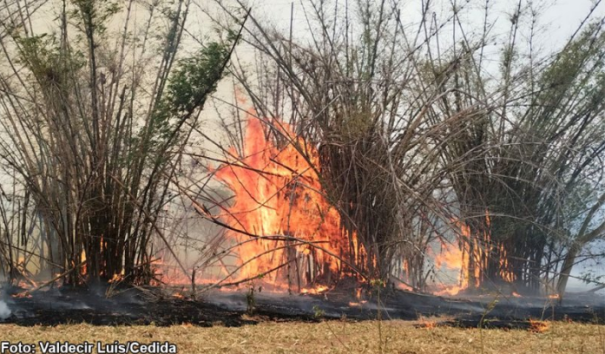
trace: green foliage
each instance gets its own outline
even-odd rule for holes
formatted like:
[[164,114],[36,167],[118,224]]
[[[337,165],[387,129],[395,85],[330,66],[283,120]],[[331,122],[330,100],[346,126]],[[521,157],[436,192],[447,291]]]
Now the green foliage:
[[197,108],[202,107],[208,95],[215,91],[218,82],[222,77],[225,64],[230,52],[230,44],[223,44],[212,42],[206,47],[200,50],[196,55],[181,60],[171,77],[168,87],[166,103],[172,113],[176,115],[185,114],[190,114]]
[[325,315],[325,311],[318,306],[316,305],[313,306],[314,318],[319,319],[323,318]]
[[48,34],[42,34],[37,36],[25,37],[15,37],[19,47],[19,62],[24,64],[30,69],[33,76],[42,87],[57,86],[65,84],[64,80],[69,77],[77,76],[78,72],[86,66],[86,61],[81,52],[77,52],[62,51],[57,43],[56,37]]
[[[213,42],[192,56],[179,61],[169,78],[165,95],[158,102],[151,117],[151,134],[147,140],[140,139],[146,143],[145,151],[158,158],[164,158],[162,149],[167,148],[166,144],[173,145],[178,143],[179,133],[178,131],[183,120],[188,118],[197,108],[201,109],[209,95],[215,91],[218,83],[222,77],[225,65],[230,53],[231,43],[221,44]],[[146,134],[143,130],[140,134]]]
[[150,143],[150,147],[156,146],[157,147],[161,146],[163,142],[167,141],[171,135],[172,132],[175,128],[175,120],[170,112],[170,108],[165,101],[158,102],[158,104],[152,116],[152,121],[151,123],[154,128],[154,133],[151,139]]
[[113,16],[121,11],[121,6],[119,1],[103,0],[72,0],[72,4],[76,7],[69,12],[70,17],[76,21],[76,23],[80,24],[84,23],[86,28],[93,30],[97,34],[102,34],[106,32],[107,28],[106,24]]

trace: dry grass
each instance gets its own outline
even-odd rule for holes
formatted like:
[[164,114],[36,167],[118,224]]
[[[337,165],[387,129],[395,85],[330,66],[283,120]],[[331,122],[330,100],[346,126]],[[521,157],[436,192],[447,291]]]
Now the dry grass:
[[[84,324],[51,327],[39,326],[31,328],[12,325],[0,325],[1,340],[30,342],[35,343],[40,340],[80,342],[86,341],[101,341],[106,342],[136,340],[141,342],[168,341],[177,344],[179,353],[370,353],[379,352],[378,322],[369,321],[356,323],[345,322],[301,323],[264,323],[236,328],[216,326],[212,328],[201,328],[188,325],[181,325],[165,328],[152,326],[118,327],[93,326]],[[480,331],[476,329],[432,328],[414,328],[414,322],[386,321],[381,323],[384,352],[395,353],[537,353],[605,353],[605,328],[595,325],[564,323],[550,323],[549,329],[543,333],[534,333],[526,331],[483,330],[484,347],[481,348]]]

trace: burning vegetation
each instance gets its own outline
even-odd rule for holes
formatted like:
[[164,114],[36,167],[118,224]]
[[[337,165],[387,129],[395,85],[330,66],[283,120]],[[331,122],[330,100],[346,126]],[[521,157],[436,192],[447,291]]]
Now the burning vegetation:
[[232,160],[217,170],[216,177],[227,185],[235,194],[235,200],[221,217],[230,225],[229,236],[237,244],[236,251],[240,259],[237,279],[252,279],[262,276],[263,282],[279,288],[299,291],[318,285],[332,284],[344,277],[359,277],[363,274],[358,266],[367,255],[363,247],[358,241],[354,232],[349,239],[343,231],[340,212],[328,200],[319,179],[320,168],[317,150],[293,133],[290,125],[274,119],[271,124],[275,136],[268,136],[267,122],[249,112],[247,121],[243,151],[239,152],[234,148],[228,149]]
[[[310,30],[321,27],[325,33],[310,40],[269,30],[250,8],[230,9],[215,4],[231,18],[226,31],[193,51],[181,51],[190,42],[198,43],[186,26],[194,11],[190,2],[171,3],[158,12],[133,0],[122,5],[84,0],[66,4],[52,22],[56,34],[41,33],[29,20],[14,18],[21,8],[13,4],[0,8],[1,21],[10,19],[13,30],[2,29],[0,43],[9,66],[0,72],[0,126],[6,139],[0,146],[3,175],[11,182],[0,186],[0,271],[12,285],[28,290],[13,297],[24,300],[40,289],[63,286],[85,287],[102,284],[113,291],[121,286],[181,286],[172,297],[180,301],[217,287],[247,286],[251,297],[261,289],[315,295],[346,290],[352,307],[363,307],[367,298],[391,289],[454,296],[499,292],[516,298],[539,294],[562,300],[573,267],[586,248],[605,236],[603,160],[605,156],[605,79],[602,56],[605,46],[604,21],[583,21],[575,35],[553,56],[536,53],[512,39],[495,52],[482,50],[493,41],[487,28],[479,38],[456,37],[449,45],[438,40],[440,29],[450,25],[467,34],[466,25],[456,17],[428,19],[434,5],[426,1],[418,33],[409,33],[398,2],[360,1],[354,10],[335,1],[333,19],[316,6],[308,15]],[[214,99],[217,115],[205,120],[206,105],[227,73],[234,79],[237,94],[226,99],[228,116]],[[233,60],[242,40],[256,50],[258,75],[251,75],[246,64]],[[513,39],[523,23],[533,23],[538,12],[530,5],[515,10],[516,18],[509,26]],[[124,27],[108,29],[108,19],[120,20]],[[495,73],[487,63],[497,59],[502,72]],[[205,125],[221,128],[217,136],[207,133]],[[505,53],[502,58],[485,58],[488,52]],[[583,280],[602,286],[597,276]],[[145,45],[133,40],[144,32]],[[521,58],[540,58],[526,65]],[[150,17],[140,22],[140,12]]]
[[[467,224],[456,221],[456,227],[460,230],[457,235],[458,245],[453,245],[442,242],[441,244],[442,248],[441,253],[437,254],[434,260],[437,268],[445,267],[449,269],[458,270],[459,272],[457,284],[453,286],[449,286],[444,289],[437,292],[440,295],[457,295],[460,291],[470,289],[479,289],[488,282],[498,279],[508,283],[513,283],[514,279],[513,273],[507,261],[506,250],[502,244],[499,248],[491,240],[489,231],[485,231],[480,235],[472,234],[470,228]],[[490,262],[494,262],[494,257],[497,262],[497,266],[495,270],[495,276],[490,276]],[[489,215],[486,211],[485,221],[487,226],[490,226]]]

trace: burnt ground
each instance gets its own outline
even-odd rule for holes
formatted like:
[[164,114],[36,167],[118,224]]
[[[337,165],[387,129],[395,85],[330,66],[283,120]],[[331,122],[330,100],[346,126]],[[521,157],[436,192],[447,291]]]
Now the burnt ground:
[[323,294],[309,295],[294,295],[270,293],[256,290],[252,299],[245,288],[240,291],[208,291],[195,300],[175,298],[164,289],[154,288],[129,288],[111,292],[110,297],[106,288],[100,287],[95,289],[58,288],[35,292],[29,297],[11,297],[18,289],[5,289],[2,298],[11,310],[10,316],[0,321],[0,323],[12,323],[24,326],[70,324],[83,322],[95,325],[150,325],[164,326],[186,323],[199,326],[210,326],[214,325],[237,326],[265,321],[317,321],[323,319],[339,319],[346,318],[350,320],[391,319],[416,320],[423,317],[444,316],[451,318],[445,324],[463,327],[476,327],[481,323],[488,328],[526,328],[529,319],[542,320],[568,320],[576,322],[605,323],[605,297],[593,295],[572,295],[559,304],[557,300],[536,297],[478,296],[456,299],[392,290],[381,294],[378,302],[376,294],[367,293],[361,296],[371,300],[356,300],[349,291],[331,291]]

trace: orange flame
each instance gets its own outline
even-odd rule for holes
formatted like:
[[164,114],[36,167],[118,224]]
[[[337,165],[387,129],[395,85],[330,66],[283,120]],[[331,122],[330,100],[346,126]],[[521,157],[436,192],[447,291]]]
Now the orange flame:
[[306,294],[320,294],[330,289],[326,286],[324,286],[320,285],[313,288],[309,288],[303,289],[302,288],[301,293]]
[[437,327],[437,323],[436,321],[422,318],[418,321],[420,321],[420,326],[423,328],[430,330],[434,329]]
[[[440,268],[445,267],[451,270],[459,270],[458,281],[456,285],[448,286],[435,293],[438,295],[456,295],[461,291],[468,288],[471,285],[477,288],[481,285],[484,280],[490,258],[496,255],[499,257],[499,275],[501,279],[509,283],[514,281],[514,276],[511,265],[509,264],[506,250],[503,244],[498,244],[492,241],[490,233],[486,230],[480,235],[472,235],[470,226],[462,221],[454,220],[455,225],[459,231],[458,236],[458,246],[448,244],[442,241],[442,252],[434,258],[436,268]],[[490,213],[486,210],[485,223],[489,228],[491,224]]]
[[86,275],[87,274],[87,270],[86,259],[87,259],[85,250],[83,249],[82,249],[80,258],[81,264],[82,262],[81,273],[82,275]]
[[[264,282],[271,284],[284,284],[286,280],[300,283],[300,278],[304,275],[307,284],[322,276],[326,278],[328,274],[343,274],[343,264],[332,255],[354,254],[355,260],[361,255],[355,234],[350,242],[342,234],[339,212],[326,200],[318,177],[319,157],[316,149],[295,135],[288,124],[275,120],[272,126],[277,131],[281,145],[268,138],[262,122],[251,111],[248,115],[243,151],[239,152],[234,148],[230,148],[228,162],[217,170],[216,176],[235,193],[235,202],[222,217],[232,227],[260,237],[256,238],[229,230],[228,235],[237,243],[241,269],[236,277],[241,280],[262,276]],[[291,241],[283,239],[292,237]],[[278,236],[276,241],[272,236]]]
[[14,298],[32,298],[32,296],[29,292],[25,291],[25,292],[18,293],[11,295]]
[[124,270],[122,270],[122,272],[118,274],[117,273],[113,275],[113,277],[107,282],[110,283],[120,283],[124,278]]
[[530,326],[529,331],[531,332],[538,333],[542,333],[546,332],[549,328],[549,324],[547,322],[529,319]]

